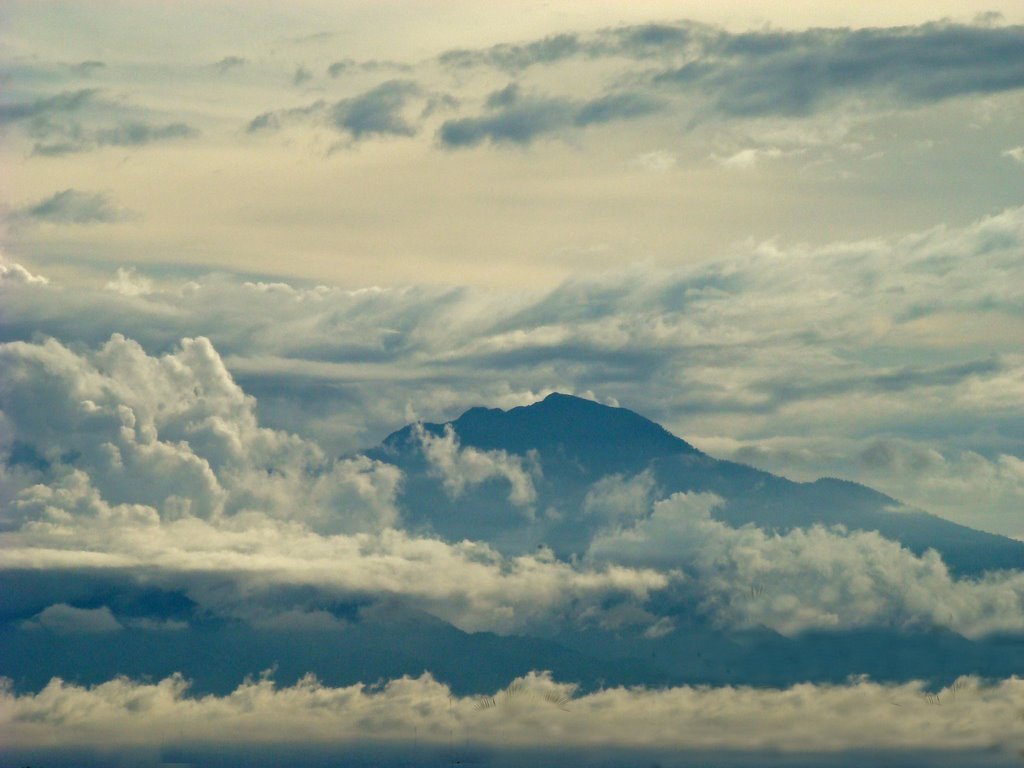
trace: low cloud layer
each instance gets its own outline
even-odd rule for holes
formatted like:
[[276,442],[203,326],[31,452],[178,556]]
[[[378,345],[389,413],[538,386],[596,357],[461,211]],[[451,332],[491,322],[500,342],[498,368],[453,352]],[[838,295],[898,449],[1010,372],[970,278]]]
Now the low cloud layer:
[[687,753],[726,749],[751,753],[770,751],[775,759],[858,750],[993,750],[1004,755],[1023,744],[1019,724],[1022,683],[1015,678],[992,684],[968,678],[930,695],[915,683],[891,687],[864,680],[836,686],[799,685],[783,690],[740,688],[607,689],[574,698],[574,687],[534,673],[508,686],[521,695],[511,698],[497,691],[496,706],[480,707],[481,699],[453,697],[448,688],[427,675],[390,681],[381,686],[326,687],[311,676],[290,687],[278,687],[269,679],[249,681],[227,696],[189,696],[187,682],[175,676],[152,684],[118,679],[88,689],[56,680],[37,694],[0,693],[0,722],[6,749],[59,745],[116,747],[153,745],[177,741],[184,732],[193,744],[294,744],[442,746],[545,749],[626,748],[657,755],[661,750]]

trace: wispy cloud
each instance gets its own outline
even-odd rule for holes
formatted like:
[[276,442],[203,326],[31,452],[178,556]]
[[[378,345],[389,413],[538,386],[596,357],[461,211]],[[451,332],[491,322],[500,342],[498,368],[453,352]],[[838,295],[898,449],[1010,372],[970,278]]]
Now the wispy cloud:
[[244,67],[248,62],[245,58],[235,55],[225,57],[211,65],[219,74],[225,74],[233,70]]
[[124,220],[131,217],[130,213],[114,205],[107,193],[93,192],[85,192],[73,189],[66,189],[18,211],[18,216],[27,219],[58,224],[79,224],[112,223]]
[[74,91],[66,91],[55,95],[37,98],[29,101],[14,102],[0,105],[0,124],[5,124],[33,120],[43,120],[55,116],[78,111],[94,99],[98,91],[94,89],[82,89]]
[[266,112],[252,119],[248,125],[248,132],[253,133],[279,129],[291,122],[314,118],[324,120],[338,131],[348,134],[353,140],[358,141],[373,136],[389,136],[410,137],[417,133],[418,125],[414,117],[406,114],[408,105],[424,95],[423,89],[415,82],[410,80],[389,80],[353,97],[341,100],[330,105],[321,99],[305,106]]
[[587,101],[558,98],[520,97],[517,91],[507,88],[490,96],[488,103],[495,110],[485,116],[448,120],[439,128],[438,137],[442,145],[451,148],[471,147],[486,141],[526,145],[543,136],[615,121],[637,119],[662,111],[665,106],[661,99],[638,93],[613,93]]

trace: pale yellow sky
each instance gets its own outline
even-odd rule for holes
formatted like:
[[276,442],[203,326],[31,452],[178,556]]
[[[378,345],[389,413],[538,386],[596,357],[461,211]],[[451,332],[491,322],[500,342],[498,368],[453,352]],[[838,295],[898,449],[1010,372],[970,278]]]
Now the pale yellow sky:
[[[1020,3],[646,2],[353,2],[17,3],[6,5],[2,36],[9,103],[26,105],[60,94],[94,89],[87,107],[56,117],[9,120],[2,129],[0,203],[7,207],[3,252],[43,271],[104,281],[117,266],[194,271],[221,269],[354,286],[419,282],[552,285],[571,275],[646,263],[669,266],[716,258],[765,240],[817,243],[899,234],[943,223],[961,224],[1019,202],[1024,191],[1024,167],[1006,153],[1022,143],[1020,93],[1012,89],[902,105],[883,89],[825,99],[811,114],[706,118],[713,91],[686,93],[651,84],[656,70],[678,66],[684,59],[578,56],[513,72],[485,66],[452,70],[432,58],[444,50],[528,43],[562,31],[586,37],[603,28],[690,18],[731,30],[915,24],[944,17],[969,23],[985,11],[1003,12],[1002,24],[1024,20]],[[550,114],[611,93],[642,93],[661,105],[652,115],[580,128],[568,123],[521,142],[445,149],[438,138],[445,122],[487,115],[486,95],[511,83]],[[396,109],[414,135],[369,133],[354,138],[332,122],[337,106],[395,78],[413,82],[414,93]],[[63,190],[104,202],[115,214],[84,223],[27,213]],[[293,108],[314,110],[274,131],[250,134],[245,127],[257,114]],[[328,76],[327,66],[342,59],[397,61],[408,65]],[[150,132],[188,126],[189,136],[117,139],[144,124]],[[39,147],[70,141],[80,149],[41,157]],[[85,73],[74,66],[88,59],[104,63]],[[222,71],[215,64],[231,56],[241,61]]]

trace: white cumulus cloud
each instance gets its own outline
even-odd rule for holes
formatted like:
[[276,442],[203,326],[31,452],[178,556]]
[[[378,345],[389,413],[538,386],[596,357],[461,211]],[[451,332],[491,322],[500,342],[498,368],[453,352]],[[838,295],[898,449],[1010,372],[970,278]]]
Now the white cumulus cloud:
[[846,629],[865,626],[943,626],[973,638],[997,631],[1024,631],[1024,573],[1016,571],[974,579],[954,579],[937,553],[931,550],[919,557],[875,532],[849,532],[819,526],[778,534],[750,525],[737,529],[711,518],[711,511],[722,501],[712,494],[682,493],[654,503],[653,513],[630,526],[611,529],[595,537],[589,551],[590,558],[638,567],[681,568],[704,606],[723,625],[735,627],[767,626],[789,635],[813,628]]

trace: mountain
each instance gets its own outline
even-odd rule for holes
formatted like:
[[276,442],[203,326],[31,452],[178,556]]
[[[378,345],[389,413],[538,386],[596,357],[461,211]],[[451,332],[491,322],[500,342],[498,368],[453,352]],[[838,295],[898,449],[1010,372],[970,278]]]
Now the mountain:
[[[334,686],[429,672],[459,693],[490,693],[530,670],[549,670],[557,680],[579,683],[581,692],[612,686],[683,684],[781,686],[807,681],[839,684],[855,674],[881,681],[920,680],[931,686],[947,685],[962,674],[1004,679],[1024,671],[1024,632],[968,639],[941,625],[942,617],[903,622],[897,614],[867,626],[828,627],[785,635],[768,627],[724,624],[705,605],[688,576],[632,605],[608,596],[600,606],[574,607],[511,635],[464,631],[428,613],[413,599],[387,594],[331,595],[307,586],[273,595],[273,604],[302,606],[328,621],[285,626],[212,613],[184,587],[141,579],[129,571],[64,573],[8,568],[0,595],[0,673],[18,691],[39,690],[55,675],[87,685],[122,675],[156,680],[179,671],[192,681],[195,693],[228,693],[247,676],[272,668],[278,684],[291,684],[307,672]],[[398,466],[405,472],[399,502],[404,527],[454,540],[478,540],[507,553],[527,553],[545,545],[562,559],[585,558],[592,541],[611,527],[651,515],[651,501],[679,492],[712,492],[723,500],[710,514],[734,527],[749,524],[780,532],[820,523],[878,532],[919,553],[933,547],[959,576],[1024,566],[1024,544],[961,526],[921,511],[908,511],[896,500],[859,484],[833,479],[799,483],[706,454],[637,413],[557,393],[533,405],[505,410],[473,408],[451,422],[409,425],[393,433],[366,455]],[[85,610],[107,607],[124,621],[117,631],[68,633],[41,628],[33,619],[49,606],[65,602]],[[532,494],[513,492],[528,477]],[[626,507],[630,518],[615,518]]]
[[[778,533],[816,525],[843,525],[849,530],[876,531],[919,555],[934,548],[956,576],[974,576],[992,570],[1024,568],[1024,542],[969,528],[906,505],[866,486],[829,477],[802,484],[738,463],[716,459],[633,411],[555,392],[537,403],[508,410],[473,408],[451,422],[409,425],[389,435],[378,448],[365,452],[371,457],[397,465],[407,474],[400,502],[407,525],[451,539],[484,539],[505,553],[522,553],[546,545],[562,558],[583,554],[600,521],[587,511],[588,492],[608,477],[649,479],[658,498],[678,492],[712,492],[724,500],[711,514],[734,528],[749,523]],[[534,469],[532,480],[536,493],[532,516],[509,499],[508,482],[494,476],[453,497],[423,451],[423,435],[444,438],[447,429],[463,449],[503,453]]]

